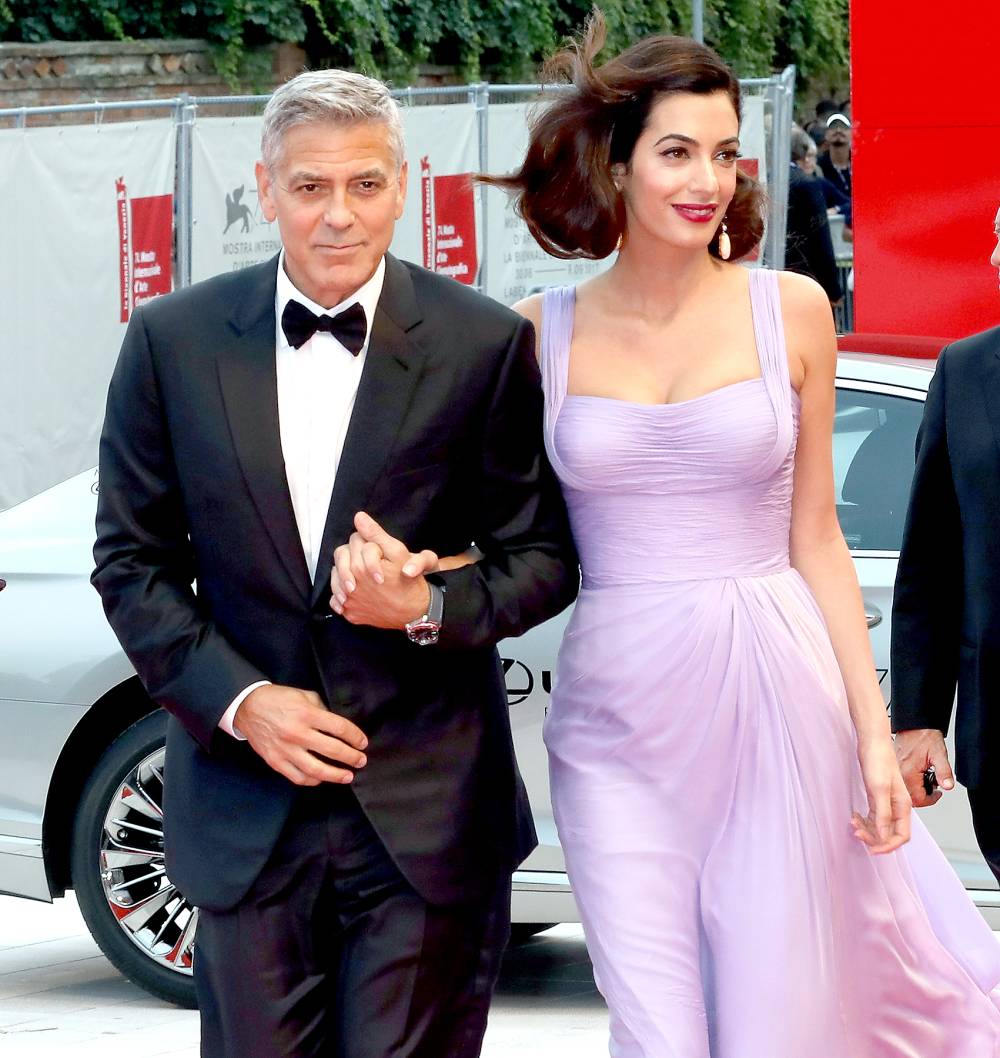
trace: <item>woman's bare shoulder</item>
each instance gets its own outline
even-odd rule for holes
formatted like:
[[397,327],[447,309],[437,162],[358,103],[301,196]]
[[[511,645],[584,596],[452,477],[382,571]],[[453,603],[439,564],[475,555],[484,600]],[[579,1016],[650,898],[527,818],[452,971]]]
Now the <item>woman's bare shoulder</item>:
[[793,382],[798,387],[811,368],[820,368],[824,375],[832,373],[836,359],[836,335],[831,305],[824,289],[812,278],[783,270],[778,275],[783,321]]
[[511,306],[513,310],[529,320],[534,324],[537,330],[541,322],[542,313],[543,295],[539,293],[531,295],[515,303]]

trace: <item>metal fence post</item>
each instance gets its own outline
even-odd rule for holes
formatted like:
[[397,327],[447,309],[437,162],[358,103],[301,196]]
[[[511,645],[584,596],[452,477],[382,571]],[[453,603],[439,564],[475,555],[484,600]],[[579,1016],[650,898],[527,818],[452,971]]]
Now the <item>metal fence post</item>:
[[176,132],[176,167],[175,182],[176,226],[177,287],[185,287],[191,284],[193,232],[193,162],[192,129],[196,118],[197,104],[186,92],[178,98],[174,113]]
[[692,36],[696,41],[704,43],[704,0],[692,0]]
[[[490,99],[489,84],[484,82],[470,87],[470,101],[474,103],[476,109],[478,140],[479,171],[484,174],[489,170],[488,117]],[[488,233],[487,194],[488,188],[484,185],[479,185],[478,190],[481,222],[480,263],[476,286],[479,291],[485,294],[487,290],[489,234]]]

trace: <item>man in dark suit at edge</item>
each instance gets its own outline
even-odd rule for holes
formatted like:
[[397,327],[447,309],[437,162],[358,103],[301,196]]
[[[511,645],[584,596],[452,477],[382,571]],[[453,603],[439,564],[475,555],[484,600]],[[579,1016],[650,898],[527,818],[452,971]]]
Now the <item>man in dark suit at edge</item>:
[[[265,109],[258,191],[266,218],[278,221],[283,247],[278,259],[159,298],[134,313],[111,385],[101,446],[95,582],[113,627],[151,696],[169,712],[165,800],[166,848],[169,876],[200,909],[195,968],[205,1058],[474,1058],[480,1051],[488,1004],[509,929],[510,874],[536,843],[523,785],[517,772],[495,643],[557,614],[576,595],[578,571],[564,508],[542,448],[542,398],[531,327],[516,314],[456,283],[395,259],[386,252],[404,202],[406,175],[399,110],[383,84],[360,75],[327,71],[303,74],[277,90]],[[361,509],[408,547],[451,555],[479,546],[478,562],[425,576],[403,576],[406,553],[384,563],[370,600],[381,627],[358,626],[330,611],[333,548],[348,538]]]
[[[917,459],[894,595],[891,654],[893,727],[900,766],[915,806],[933,805],[943,794],[923,775],[932,767],[942,789],[953,789],[954,779],[945,744],[957,685],[956,772],[968,792],[976,835],[985,859],[1000,882],[1000,531],[1000,326],[954,343],[942,350],[929,391],[917,443]],[[1000,210],[994,221],[996,244],[990,264],[1000,272]]]

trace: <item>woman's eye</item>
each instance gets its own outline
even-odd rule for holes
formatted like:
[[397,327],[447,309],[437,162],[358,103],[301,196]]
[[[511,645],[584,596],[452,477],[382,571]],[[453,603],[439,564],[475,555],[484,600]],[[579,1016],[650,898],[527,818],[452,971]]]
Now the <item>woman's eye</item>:
[[661,153],[665,158],[678,159],[686,157],[687,153],[686,149],[682,147],[673,147],[665,150]]
[[720,160],[727,164],[734,164],[740,155],[738,151],[734,149],[721,151],[718,156]]

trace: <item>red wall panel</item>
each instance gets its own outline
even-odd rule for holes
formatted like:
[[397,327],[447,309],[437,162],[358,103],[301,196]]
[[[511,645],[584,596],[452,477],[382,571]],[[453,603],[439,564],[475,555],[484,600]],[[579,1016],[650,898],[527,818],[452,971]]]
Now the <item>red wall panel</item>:
[[852,0],[852,88],[856,330],[861,331],[958,337],[1000,323],[996,273],[988,260],[994,244],[993,223],[1000,200],[1000,4],[995,0],[956,0],[950,6],[928,0]]

